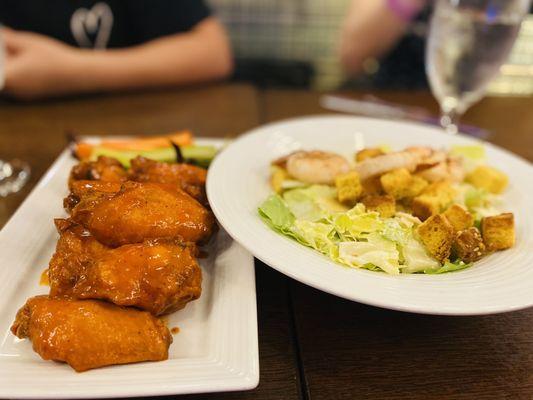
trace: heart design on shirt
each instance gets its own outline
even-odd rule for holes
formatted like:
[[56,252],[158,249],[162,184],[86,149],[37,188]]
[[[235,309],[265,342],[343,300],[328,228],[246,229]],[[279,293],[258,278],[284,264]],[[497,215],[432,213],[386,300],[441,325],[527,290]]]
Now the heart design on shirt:
[[[70,25],[72,34],[80,47],[85,47],[97,49],[106,49],[110,37],[113,24],[113,14],[111,9],[107,3],[99,2],[94,5],[90,10],[86,8],[80,8],[75,11],[71,18]],[[94,42],[90,39],[94,37]]]

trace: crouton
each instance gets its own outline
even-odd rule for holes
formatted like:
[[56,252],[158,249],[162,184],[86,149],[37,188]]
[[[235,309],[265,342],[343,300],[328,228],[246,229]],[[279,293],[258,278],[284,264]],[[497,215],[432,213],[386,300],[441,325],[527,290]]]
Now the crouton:
[[422,220],[429,218],[431,216],[439,213],[447,208],[453,200],[456,194],[455,190],[452,186],[451,182],[444,180],[429,184],[422,192],[422,194],[414,198],[412,202],[412,206],[413,214]]
[[366,195],[380,194],[383,193],[383,189],[381,185],[380,177],[379,176],[376,176],[366,179],[361,182],[363,189],[363,194]]
[[467,263],[473,262],[478,260],[485,254],[485,247],[480,233],[478,229],[474,227],[468,227],[470,228],[458,232],[452,245],[452,252],[453,256]]
[[458,204],[452,204],[444,213],[444,215],[448,220],[451,224],[456,232],[464,230],[473,226],[474,220],[473,215],[468,212],[464,207]]
[[479,166],[476,168],[466,176],[465,181],[472,184],[475,187],[484,189],[491,193],[498,194],[504,191],[508,184],[508,177],[502,172],[492,167],[486,166]]
[[450,258],[451,248],[452,244],[455,238],[454,230],[452,226],[443,215],[438,214],[430,217],[417,228],[417,231],[420,239],[430,254],[439,261],[442,262]]
[[437,197],[428,195],[421,195],[414,198],[411,204],[412,212],[418,218],[423,221],[427,219],[433,215],[439,214],[441,208],[440,201]]
[[273,190],[278,194],[282,192],[282,185],[283,181],[289,179],[289,175],[287,171],[285,169],[278,166],[272,166],[271,169],[270,183]]
[[423,191],[428,185],[427,181],[419,177],[413,176],[411,174],[407,169],[404,168],[391,171],[382,175],[380,179],[381,184],[385,193],[393,196],[397,200],[414,198],[423,192]]
[[389,218],[395,215],[396,210],[396,206],[395,201],[393,197],[389,195],[367,195],[362,198],[361,201],[365,206],[368,211],[375,211],[379,213],[381,217],[385,218]]
[[337,194],[339,202],[346,204],[355,204],[357,200],[361,195],[363,190],[358,174],[354,171],[348,173],[336,176],[335,182],[337,190]]
[[512,247],[515,242],[514,217],[513,213],[505,213],[494,216],[483,218],[481,222],[481,231],[484,243],[488,251],[494,251],[506,249]]
[[400,169],[396,169],[382,175],[380,179],[383,190],[388,194],[392,196],[396,199],[404,198],[412,181],[412,177],[409,171],[405,168]]
[[428,182],[424,179],[420,177],[416,176],[412,176],[412,178],[411,182],[406,191],[405,196],[405,197],[409,198],[413,198],[419,195],[427,188],[428,184]]
[[382,149],[378,148],[365,148],[356,153],[355,157],[355,161],[358,162],[364,161],[366,159],[372,158],[385,154]]
[[434,182],[429,185],[423,190],[422,194],[433,196],[437,196],[440,200],[443,206],[448,206],[453,200],[456,194],[456,190],[452,187],[452,183],[447,180],[443,180]]

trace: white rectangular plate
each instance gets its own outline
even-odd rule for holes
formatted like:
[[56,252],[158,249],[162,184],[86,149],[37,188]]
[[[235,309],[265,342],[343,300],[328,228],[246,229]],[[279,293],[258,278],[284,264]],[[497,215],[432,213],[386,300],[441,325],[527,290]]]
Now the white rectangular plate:
[[[107,367],[78,374],[65,364],[42,360],[32,349],[30,341],[17,339],[9,330],[17,311],[29,297],[48,292],[48,287],[39,285],[40,276],[54,251],[57,237],[52,218],[65,216],[61,200],[66,196],[68,175],[75,162],[69,151],[65,150],[0,233],[0,398],[87,398],[141,396],[244,390],[257,387],[259,376],[255,284],[253,257],[221,230],[208,248],[209,258],[200,260],[203,273],[203,292],[201,298],[189,304],[185,309],[168,316],[168,327],[179,327],[180,331],[175,335],[167,361]],[[219,145],[218,141],[198,140],[202,143]]]

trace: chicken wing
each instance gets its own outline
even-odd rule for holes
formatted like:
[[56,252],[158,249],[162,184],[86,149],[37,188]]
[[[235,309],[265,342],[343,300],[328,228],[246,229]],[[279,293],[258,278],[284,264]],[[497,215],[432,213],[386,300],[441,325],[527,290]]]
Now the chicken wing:
[[203,204],[207,206],[207,199],[205,189],[207,171],[202,168],[188,164],[180,163],[175,163],[171,164],[167,163],[159,162],[139,156],[131,161],[131,168],[129,172],[130,179],[139,182],[148,182],[170,184],[175,184]]
[[168,349],[172,339],[170,332],[163,322],[149,313],[131,308],[126,308],[95,300],[81,300],[53,299],[46,296],[38,296],[29,299],[19,311],[11,328],[12,333],[21,338],[28,338],[32,341],[33,349],[45,360],[63,361],[79,372],[108,365],[148,361],[160,361],[168,358]]
[[122,306],[134,306],[158,315],[172,312],[181,309],[189,302],[201,296],[201,271],[194,257],[196,250],[195,245],[185,245],[173,240],[155,239],[136,244],[125,245],[114,249],[108,248],[97,241],[81,226],[66,220],[56,220],[56,225],[61,235],[48,269],[50,289],[50,296],[55,297],[68,297],[82,299],[103,299]]
[[91,180],[109,182],[125,182],[128,178],[128,174],[126,170],[119,161],[111,157],[99,156],[96,161],[83,161],[72,168],[69,179],[69,189],[74,182],[80,180]]
[[186,242],[198,242],[206,240],[212,233],[214,225],[214,218],[211,212],[206,209],[189,195],[177,187],[160,184],[129,182],[124,182],[119,193],[109,196],[96,195],[84,197],[72,210],[72,220],[85,226],[97,240],[106,245],[116,247],[126,244],[139,243],[149,239],[166,238],[171,239],[180,238]]
[[63,201],[64,208],[69,212],[84,198],[90,198],[94,201],[98,201],[104,197],[110,198],[113,195],[119,192],[122,186],[123,185],[119,182],[97,181],[85,180],[78,180],[70,182],[70,188],[71,192]]

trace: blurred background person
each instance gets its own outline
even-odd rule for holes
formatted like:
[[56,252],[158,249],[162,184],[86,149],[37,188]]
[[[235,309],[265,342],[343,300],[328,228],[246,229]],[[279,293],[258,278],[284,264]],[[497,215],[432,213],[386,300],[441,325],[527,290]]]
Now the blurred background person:
[[[121,90],[132,88],[176,85],[215,79],[230,75],[235,62],[233,78],[266,87],[295,87],[328,91],[340,88],[367,89],[408,89],[427,88],[424,63],[428,19],[433,1],[425,0],[204,0],[207,4],[200,0],[110,0],[97,2],[74,0],[24,1],[0,0],[0,21],[17,31],[5,33],[8,43],[8,74],[7,91],[16,96],[30,98],[77,92]],[[502,67],[503,74],[490,85],[489,93],[533,93],[533,81],[529,67],[533,58],[533,21],[531,17],[526,20],[509,62]],[[29,30],[44,36],[23,34],[22,30]],[[233,60],[227,36],[230,40],[235,59]],[[212,7],[216,17],[211,15],[208,6]]]
[[[425,46],[431,9],[434,1],[400,0],[396,2],[383,0],[208,0],[211,6],[228,30],[235,56],[235,71],[234,78],[267,87],[290,87],[329,91],[343,88],[368,90],[379,89],[428,89],[424,68]],[[524,22],[518,39],[508,61],[502,68],[502,74],[490,83],[488,94],[533,95],[533,77],[530,66],[533,62],[533,17],[529,15]],[[352,52],[356,46],[363,46]],[[350,58],[354,53],[356,61]]]
[[[371,2],[362,0],[352,0],[349,7],[340,32],[339,59],[347,78],[343,87],[352,88],[391,89],[426,89],[428,85],[425,69],[426,45],[428,34],[429,19],[436,2],[427,0],[375,0]],[[500,74],[492,80],[488,88],[488,94],[502,94],[529,95],[533,94],[533,77],[530,66],[533,62],[533,17],[529,14],[522,23],[521,29],[510,56],[500,69]],[[463,4],[459,1],[450,3]]]
[[0,22],[5,26],[0,30],[5,49],[4,84],[3,92],[14,97],[28,99],[77,93],[110,91],[189,84],[228,77],[232,70],[232,54],[225,30],[202,0],[110,0],[102,1],[80,0],[0,0]]
[[280,87],[309,88],[327,90],[337,87],[344,78],[336,50],[341,22],[345,16],[350,0],[209,0],[210,5],[227,28],[230,36],[235,57],[235,79],[250,82],[263,87]]
[[[273,86],[307,88],[322,90],[333,90],[348,83],[350,87],[365,88],[384,87],[388,88],[425,87],[424,60],[425,24],[429,10],[424,0],[264,0],[209,0],[229,32],[236,59],[235,78],[253,82],[261,86]],[[391,60],[380,65],[386,58]]]
[[425,24],[413,24],[418,17],[420,21],[426,21],[428,14],[426,7],[428,2],[424,0],[352,0],[342,27],[339,50],[341,63],[346,73],[352,77],[367,73],[371,75],[371,86],[378,88],[418,88],[427,86],[424,68]]

